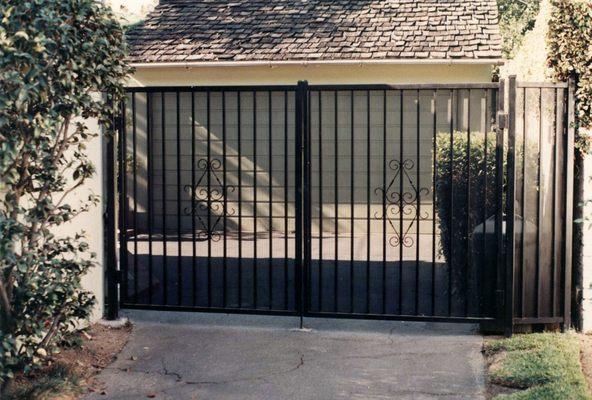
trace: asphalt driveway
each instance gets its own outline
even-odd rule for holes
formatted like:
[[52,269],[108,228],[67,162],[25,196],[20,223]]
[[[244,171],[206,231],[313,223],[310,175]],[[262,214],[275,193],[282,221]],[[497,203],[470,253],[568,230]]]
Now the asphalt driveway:
[[473,333],[475,326],[400,322],[306,319],[306,325],[313,329],[302,331],[297,329],[297,319],[286,317],[264,317],[145,312],[134,312],[129,315],[135,326],[129,341],[117,361],[101,373],[98,379],[105,384],[105,394],[93,393],[86,399],[251,399],[255,400],[276,399],[485,399],[485,364],[481,353],[482,337]]

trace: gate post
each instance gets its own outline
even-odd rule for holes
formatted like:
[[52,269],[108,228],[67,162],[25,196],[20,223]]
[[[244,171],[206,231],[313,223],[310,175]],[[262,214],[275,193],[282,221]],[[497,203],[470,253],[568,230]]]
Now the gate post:
[[507,115],[505,111],[505,106],[506,80],[504,79],[499,82],[499,86],[497,94],[497,103],[495,104],[496,130],[496,207],[497,209],[495,223],[497,258],[497,263],[495,309],[496,320],[494,329],[497,332],[503,331],[504,324],[505,284],[505,260],[504,231],[504,162],[505,151],[504,146],[505,131],[507,128]]
[[512,335],[513,331],[514,303],[515,246],[515,202],[516,180],[516,118],[516,99],[517,87],[516,76],[510,76],[508,80],[508,94],[509,98],[508,109],[508,142],[507,171],[508,187],[506,199],[507,201],[506,206],[505,259],[506,263],[505,278],[504,325],[504,334],[508,337]]
[[114,123],[113,131],[108,133],[104,136],[106,141],[106,165],[105,172],[106,176],[105,180],[106,188],[106,206],[104,214],[105,255],[106,265],[106,269],[105,273],[107,282],[107,305],[106,318],[109,320],[117,320],[119,315],[117,267],[116,244],[116,225],[115,221],[116,205],[116,197],[115,156],[116,149],[115,142],[115,132],[119,130],[121,125],[120,118],[114,118]]
[[295,236],[296,300],[297,308],[300,319],[300,329],[303,329],[303,321],[306,301],[305,266],[303,263],[303,240],[305,241],[303,234],[303,224],[306,217],[306,193],[302,192],[306,190],[307,168],[303,161],[303,154],[306,159],[306,140],[307,90],[307,82],[299,80],[296,92],[295,101],[295,126],[296,130],[295,134],[296,138],[295,149],[295,170],[296,174],[295,181],[296,190],[295,197],[295,208],[296,230]]
[[302,98],[303,102],[302,115],[303,139],[302,143],[303,159],[304,164],[303,167],[304,172],[303,181],[303,232],[304,240],[302,278],[303,285],[302,316],[306,315],[309,310],[310,292],[310,285],[311,241],[311,224],[312,218],[311,205],[311,162],[310,145],[311,139],[310,135],[311,127],[309,90],[307,80],[302,83]]
[[574,172],[575,156],[575,103],[575,95],[576,87],[575,80],[572,76],[568,82],[567,113],[565,160],[565,216],[564,227],[565,231],[564,236],[564,288],[563,292],[564,306],[564,316],[563,330],[568,330],[571,326],[572,277],[573,247],[573,224],[574,202],[574,192],[575,176]]

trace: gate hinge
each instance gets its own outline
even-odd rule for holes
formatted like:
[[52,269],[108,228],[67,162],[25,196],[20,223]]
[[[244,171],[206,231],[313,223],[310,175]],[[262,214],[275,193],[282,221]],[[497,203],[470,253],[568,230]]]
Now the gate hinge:
[[497,115],[497,125],[499,129],[507,129],[508,127],[508,114],[504,112],[499,112]]
[[116,282],[119,284],[123,283],[122,282],[122,272],[121,270],[117,270],[115,276]]

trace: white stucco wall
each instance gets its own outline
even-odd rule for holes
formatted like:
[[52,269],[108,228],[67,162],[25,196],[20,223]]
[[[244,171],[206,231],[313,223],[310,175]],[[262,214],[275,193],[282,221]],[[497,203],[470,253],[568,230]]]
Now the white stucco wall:
[[[90,251],[96,254],[97,265],[84,277],[83,282],[84,287],[94,293],[97,301],[91,321],[95,321],[103,317],[104,311],[104,268],[105,264],[104,249],[103,220],[104,200],[100,204],[94,207],[77,221],[73,222],[74,227],[83,227],[87,234],[90,246]],[[104,198],[103,177],[103,152],[102,148],[103,138],[100,136],[93,139],[88,145],[88,153],[91,160],[95,165],[97,172],[86,184],[84,188],[76,192],[75,198],[86,198],[89,192]],[[102,133],[96,121],[87,121],[89,128],[96,132]]]
[[396,65],[306,65],[239,67],[196,67],[188,68],[182,67],[170,68],[139,68],[129,82],[129,86],[164,86],[217,85],[294,85],[300,80],[308,80],[309,84],[395,84],[418,83],[476,83],[491,82],[492,65],[482,64],[447,64],[443,65],[411,64]]
[[[104,310],[104,246],[103,223],[103,211],[104,201],[93,207],[87,212],[78,216],[70,222],[59,227],[54,231],[57,236],[63,235],[72,236],[82,231],[86,233],[90,253],[96,253],[96,266],[91,269],[83,279],[83,287],[94,294],[97,302],[91,318],[91,323],[103,317]],[[93,194],[103,198],[103,162],[102,137],[98,136],[92,139],[87,145],[87,154],[96,169],[95,175],[86,181],[85,185],[72,193],[67,199],[67,203],[76,208],[82,202],[87,201],[89,195]],[[86,120],[85,122],[90,132],[102,133],[96,120]]]

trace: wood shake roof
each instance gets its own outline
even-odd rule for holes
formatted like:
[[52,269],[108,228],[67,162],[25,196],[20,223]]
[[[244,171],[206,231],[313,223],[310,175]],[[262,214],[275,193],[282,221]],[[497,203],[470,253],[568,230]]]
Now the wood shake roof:
[[129,60],[134,63],[174,62],[283,61],[389,60],[448,59],[487,59],[496,60],[501,58],[501,38],[499,32],[496,0],[161,0],[159,5],[147,17],[144,22],[127,33],[130,50]]

